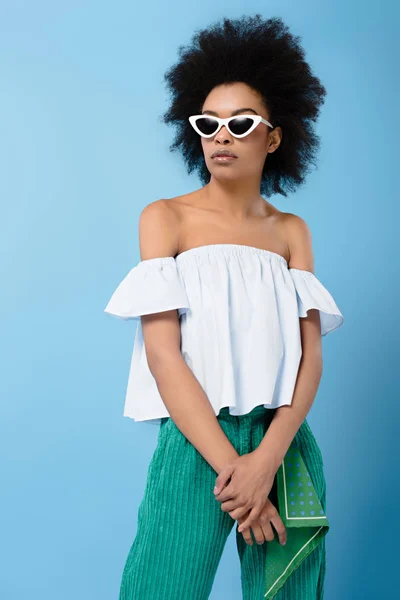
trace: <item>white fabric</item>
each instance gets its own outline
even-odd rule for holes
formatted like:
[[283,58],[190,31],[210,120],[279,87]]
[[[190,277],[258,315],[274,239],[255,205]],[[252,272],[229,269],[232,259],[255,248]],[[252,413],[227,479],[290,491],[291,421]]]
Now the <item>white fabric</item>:
[[113,294],[106,307],[105,312],[124,319],[131,319],[140,320],[140,316],[169,310],[177,308],[181,315],[190,307],[183,283],[180,280],[179,273],[174,257],[161,257],[140,261],[137,266],[130,270]]
[[140,315],[177,309],[180,318],[182,355],[207,395],[216,415],[222,407],[229,406],[231,415],[244,415],[262,403],[267,409],[291,404],[302,352],[299,317],[306,317],[308,309],[315,308],[320,311],[321,335],[325,335],[340,326],[344,319],[331,294],[311,272],[288,267],[286,260],[279,254],[254,247],[235,244],[210,244],[184,251],[176,257],[161,257],[144,260],[131,270],[119,285],[105,308],[106,312],[121,318],[138,320],[125,400],[124,416],[156,424],[169,415],[147,363]]

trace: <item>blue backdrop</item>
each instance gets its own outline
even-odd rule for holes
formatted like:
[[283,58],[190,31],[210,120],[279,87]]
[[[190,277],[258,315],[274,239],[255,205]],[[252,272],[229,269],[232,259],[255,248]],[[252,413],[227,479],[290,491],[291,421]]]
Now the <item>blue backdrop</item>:
[[[396,382],[396,344],[399,333],[395,301],[399,293],[395,244],[398,225],[398,79],[397,8],[393,2],[264,1],[192,4],[181,1],[151,3],[68,1],[27,3],[18,0],[0,3],[0,73],[1,321],[1,516],[0,597],[6,600],[116,600],[123,566],[136,531],[137,510],[144,490],[147,467],[156,444],[157,428],[121,416],[135,330],[134,322],[118,321],[102,312],[114,288],[140,258],[137,231],[139,213],[149,202],[182,194],[200,187],[197,177],[187,175],[181,157],[168,151],[173,132],[158,120],[168,101],[162,75],[177,58],[178,45],[188,43],[194,31],[224,16],[235,17],[260,12],[265,16],[282,16],[294,33],[302,36],[307,58],[329,92],[317,127],[322,139],[318,165],[301,191],[285,199],[277,196],[270,199],[279,209],[297,213],[307,221],[313,234],[316,275],[333,295],[345,318],[344,326],[323,339],[324,371],[317,397],[308,419],[323,453],[327,484],[327,512],[331,526],[327,539],[326,600],[383,599],[396,584],[397,508],[393,474],[398,456],[399,397]],[[240,599],[240,571],[233,530],[225,548],[212,593],[211,600]],[[351,487],[352,504],[342,502]]]

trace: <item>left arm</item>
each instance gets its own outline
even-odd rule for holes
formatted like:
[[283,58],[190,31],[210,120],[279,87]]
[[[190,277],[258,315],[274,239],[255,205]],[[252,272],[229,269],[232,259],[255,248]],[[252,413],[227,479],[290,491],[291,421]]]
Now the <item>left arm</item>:
[[314,309],[309,312],[306,322],[302,326],[303,351],[291,405],[287,405],[277,408],[273,418],[262,441],[253,452],[261,462],[268,461],[275,473],[278,469],[296,434],[310,410],[316,395],[322,374],[322,362],[320,346],[319,321],[318,311]]
[[[291,405],[278,407],[262,441],[253,453],[262,461],[267,460],[276,473],[285,456],[296,434],[311,408],[317,392],[322,374],[322,349],[319,311],[315,309],[310,309],[306,318],[300,318],[300,325],[302,349],[302,355]],[[314,273],[314,264],[311,233],[309,227],[303,219],[296,215],[288,214],[286,227],[290,256],[289,267],[307,270]]]
[[[244,455],[228,464],[217,477],[215,495],[216,499],[222,503],[221,508],[236,519],[243,517],[250,508],[250,513],[239,529],[247,527],[258,517],[272,487],[275,475],[285,456],[296,434],[313,404],[322,374],[322,355],[321,328],[319,310],[310,308],[306,317],[300,317],[300,328],[302,353],[291,403],[277,408],[270,424],[260,444],[250,454]],[[302,218],[291,214],[286,215],[285,231],[290,253],[289,267],[301,269],[314,273],[312,245],[310,229]],[[224,488],[230,476],[232,481]]]

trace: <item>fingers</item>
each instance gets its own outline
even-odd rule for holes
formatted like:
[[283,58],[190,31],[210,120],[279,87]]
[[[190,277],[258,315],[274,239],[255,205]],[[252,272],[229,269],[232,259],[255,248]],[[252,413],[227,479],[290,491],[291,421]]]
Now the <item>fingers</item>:
[[248,545],[253,545],[253,541],[251,537],[251,533],[250,528],[246,528],[246,529],[242,531],[242,535],[245,541]]
[[249,512],[249,509],[244,506],[241,506],[232,510],[229,510],[225,509],[225,506],[221,505],[221,509],[229,513],[230,516],[235,520],[243,519]]
[[265,541],[265,535],[262,527],[257,523],[255,523],[249,530],[251,529],[256,540],[256,543],[260,545],[264,543]]
[[263,534],[265,541],[273,541],[275,536],[270,522],[266,517],[260,524]]
[[274,526],[274,527],[277,532],[280,544],[285,546],[287,539],[287,534],[286,529],[278,513],[276,516],[272,517],[271,522]]
[[231,482],[230,482],[218,493],[214,492],[215,496],[215,499],[219,502],[225,502],[229,501],[234,502],[235,498],[236,498],[236,494],[234,491],[233,486]]
[[240,526],[239,528],[239,532],[241,532],[244,528],[248,527],[252,527],[253,523],[258,519],[260,512],[258,508],[257,507],[253,507],[250,511],[250,512],[248,516],[245,520]]
[[254,520],[251,526],[246,526],[246,522],[248,522],[251,517],[251,511],[249,511],[238,519],[238,531],[241,532],[247,544],[253,545],[251,534],[252,531],[257,543],[262,543],[265,541],[274,541],[275,535],[272,525],[276,531],[281,545],[285,545],[287,540],[287,532],[278,512],[272,503],[268,500],[258,518]]
[[[241,532],[243,537],[245,541],[248,545],[253,545],[253,540],[251,535],[251,531],[252,532],[257,544],[261,545],[266,541],[266,537],[262,527],[257,522],[252,528],[248,527]],[[271,534],[273,539],[272,527],[270,527]]]
[[[253,540],[252,540],[250,528],[246,528],[241,532],[245,542],[249,545],[253,545]],[[238,528],[244,521],[246,516],[248,515],[249,511],[247,511],[244,517],[238,519]]]
[[216,479],[214,490],[214,494],[219,494],[220,492],[224,487],[227,483],[231,476],[235,468],[233,464],[228,464],[221,471]]

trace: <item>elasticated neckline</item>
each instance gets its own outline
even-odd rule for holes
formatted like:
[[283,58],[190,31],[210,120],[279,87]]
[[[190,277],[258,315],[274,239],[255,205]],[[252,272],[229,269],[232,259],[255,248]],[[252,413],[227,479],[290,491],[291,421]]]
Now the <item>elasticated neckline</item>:
[[229,243],[219,243],[215,244],[209,244],[197,246],[184,251],[177,255],[175,258],[177,260],[190,254],[201,254],[216,250],[223,253],[230,252],[241,254],[248,252],[256,254],[268,256],[277,259],[287,266],[288,264],[285,258],[281,255],[273,251],[248,245]]

